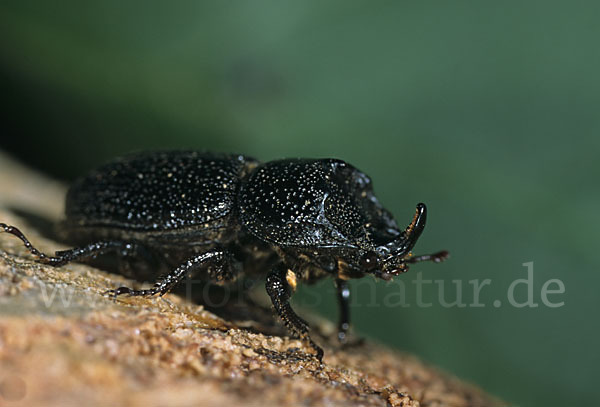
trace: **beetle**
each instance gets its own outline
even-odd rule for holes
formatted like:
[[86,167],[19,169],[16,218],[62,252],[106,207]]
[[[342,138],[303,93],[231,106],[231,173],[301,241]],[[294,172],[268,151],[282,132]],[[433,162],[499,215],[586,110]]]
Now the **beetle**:
[[384,208],[374,194],[371,179],[364,173],[340,159],[284,159],[262,163],[248,156],[190,151],[158,151],[133,154],[116,159],[92,171],[72,184],[66,195],[65,218],[60,229],[69,240],[80,243],[77,247],[47,255],[36,249],[17,227],[0,223],[0,230],[17,236],[40,262],[55,266],[111,253],[121,256],[135,256],[142,251],[153,254],[169,265],[170,271],[162,277],[153,276],[155,283],[149,290],[121,287],[107,291],[110,295],[150,296],[166,294],[189,273],[200,273],[203,278],[222,283],[234,282],[241,274],[255,275],[266,272],[266,290],[278,315],[292,334],[309,343],[320,361],[324,352],[310,337],[308,324],[294,312],[289,301],[299,281],[311,283],[328,276],[334,277],[340,308],[338,340],[346,342],[349,325],[349,280],[369,275],[385,280],[406,272],[409,264],[424,261],[440,262],[448,256],[447,250],[430,255],[414,256],[410,253],[426,225],[426,205],[420,202],[408,227],[400,229],[390,212]]

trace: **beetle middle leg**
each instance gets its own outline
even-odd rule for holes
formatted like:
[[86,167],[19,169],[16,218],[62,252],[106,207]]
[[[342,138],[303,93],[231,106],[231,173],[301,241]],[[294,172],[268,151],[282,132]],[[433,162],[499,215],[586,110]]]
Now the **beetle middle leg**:
[[[215,249],[199,254],[197,254],[189,258],[183,263],[172,271],[162,277],[149,289],[136,290],[128,287],[120,287],[116,289],[109,290],[105,293],[115,296],[126,294],[132,296],[152,296],[158,294],[163,295],[167,293],[184,278],[189,274],[198,270],[211,263],[218,264],[229,260],[228,252],[221,249]],[[234,277],[228,272],[229,268],[222,265],[216,267],[215,270],[210,272],[211,277],[217,281],[224,281],[229,280]]]
[[312,348],[316,351],[318,360],[321,361],[323,356],[323,350],[309,337],[309,328],[307,322],[298,316],[292,308],[289,302],[291,296],[292,288],[286,279],[287,269],[280,265],[271,271],[266,278],[266,290],[276,311],[288,329],[296,336],[308,342]]

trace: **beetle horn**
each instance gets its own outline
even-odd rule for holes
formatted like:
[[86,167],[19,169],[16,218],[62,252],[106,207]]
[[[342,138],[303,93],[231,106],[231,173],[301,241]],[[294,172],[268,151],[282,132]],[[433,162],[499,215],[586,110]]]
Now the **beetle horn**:
[[412,221],[404,231],[405,245],[405,252],[409,252],[413,247],[423,231],[425,226],[427,209],[425,203],[419,203],[416,207],[416,212]]

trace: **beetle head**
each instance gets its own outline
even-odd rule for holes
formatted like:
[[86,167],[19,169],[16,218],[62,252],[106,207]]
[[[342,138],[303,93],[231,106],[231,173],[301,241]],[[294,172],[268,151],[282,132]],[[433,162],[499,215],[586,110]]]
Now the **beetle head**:
[[365,272],[385,280],[389,280],[393,277],[408,270],[407,262],[412,255],[411,251],[423,231],[426,221],[426,207],[424,203],[419,203],[416,208],[416,212],[412,221],[405,230],[391,240],[375,242],[373,249],[365,251],[361,256],[359,261],[361,269]]

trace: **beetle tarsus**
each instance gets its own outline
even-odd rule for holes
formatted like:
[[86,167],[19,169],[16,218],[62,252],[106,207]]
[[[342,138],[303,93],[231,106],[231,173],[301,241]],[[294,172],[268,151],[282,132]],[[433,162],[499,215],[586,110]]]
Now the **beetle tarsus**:
[[155,288],[148,289],[136,290],[128,287],[119,287],[115,289],[108,290],[103,293],[103,295],[108,295],[115,298],[121,295],[135,296],[139,296],[150,297],[158,293],[158,292]]
[[0,229],[6,233],[12,234],[21,240],[26,248],[43,263],[53,265],[59,265],[63,264],[63,259],[59,257],[49,256],[35,248],[23,233],[16,227],[2,223],[0,223]]

